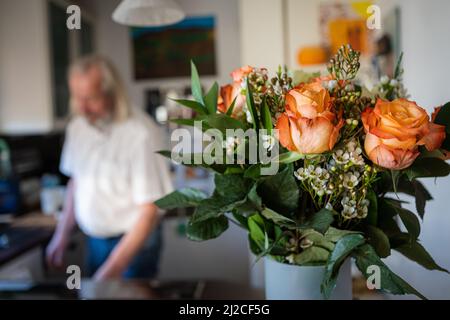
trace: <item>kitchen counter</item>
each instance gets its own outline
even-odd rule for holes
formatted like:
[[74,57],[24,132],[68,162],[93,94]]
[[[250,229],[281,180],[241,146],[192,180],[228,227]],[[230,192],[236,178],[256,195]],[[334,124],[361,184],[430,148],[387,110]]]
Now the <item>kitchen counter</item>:
[[0,231],[0,266],[1,266],[21,255],[34,248],[45,245],[51,238],[56,226],[56,219],[51,216],[46,216],[39,212],[35,212],[14,219],[11,224],[4,227]]

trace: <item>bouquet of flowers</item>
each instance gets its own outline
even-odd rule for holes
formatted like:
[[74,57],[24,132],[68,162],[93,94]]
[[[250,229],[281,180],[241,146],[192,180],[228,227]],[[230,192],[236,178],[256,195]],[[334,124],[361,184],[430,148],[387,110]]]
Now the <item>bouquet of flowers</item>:
[[[220,88],[216,82],[204,96],[196,67],[192,63],[192,94],[195,100],[176,100],[180,104],[194,110],[196,115],[193,119],[174,119],[177,124],[195,126],[202,130],[209,143],[204,145],[201,154],[186,152],[178,148],[160,153],[184,165],[205,167],[215,172],[215,190],[212,196],[191,188],[178,190],[157,201],[159,208],[196,207],[187,227],[187,235],[191,240],[202,241],[218,237],[227,229],[230,221],[247,230],[250,250],[259,257],[267,256],[281,263],[303,266],[325,266],[320,292],[327,298],[331,296],[341,266],[346,259],[353,257],[357,266],[366,278],[370,276],[368,266],[375,265],[381,269],[381,290],[394,294],[412,294],[425,298],[381,262],[395,250],[428,269],[448,272],[437,264],[418,240],[426,203],[433,198],[418,178],[448,176],[450,167],[445,160],[449,158],[450,142],[450,102],[436,109],[432,116],[414,102],[409,100],[402,83],[401,57],[392,79],[383,77],[378,85],[370,91],[359,85],[356,77],[360,65],[359,54],[349,46],[343,46],[329,63],[327,75],[292,72],[280,68],[274,77],[270,78],[266,69],[247,66],[232,72],[233,83]],[[398,196],[400,192],[415,197],[416,214],[403,207]]]

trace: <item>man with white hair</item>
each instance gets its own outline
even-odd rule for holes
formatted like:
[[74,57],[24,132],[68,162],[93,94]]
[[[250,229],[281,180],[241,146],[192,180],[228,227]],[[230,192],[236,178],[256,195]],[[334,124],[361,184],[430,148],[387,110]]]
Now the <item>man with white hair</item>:
[[82,58],[74,63],[69,70],[69,85],[74,116],[67,127],[60,167],[61,172],[70,177],[63,214],[46,252],[47,264],[52,267],[61,267],[71,232],[77,224],[88,237],[87,274],[99,280],[123,277],[132,278],[148,278],[156,276],[161,245],[161,233],[159,225],[159,212],[153,201],[170,192],[172,188],[167,163],[154,151],[161,150],[163,134],[154,122],[142,112],[130,107],[123,85],[118,74],[112,64],[102,57],[94,55]]

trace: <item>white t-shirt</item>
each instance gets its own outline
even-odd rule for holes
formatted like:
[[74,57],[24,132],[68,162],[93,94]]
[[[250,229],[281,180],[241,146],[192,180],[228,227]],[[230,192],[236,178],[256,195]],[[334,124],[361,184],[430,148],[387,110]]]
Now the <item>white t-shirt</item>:
[[68,124],[65,141],[61,158],[60,169],[62,173],[74,179],[74,202],[76,219],[80,228],[88,235],[101,238],[117,236],[124,233],[131,229],[139,217],[139,205],[152,202],[172,191],[172,184],[167,161],[155,152],[164,149],[164,135],[162,130],[146,115],[141,111],[133,110],[132,115],[126,120],[109,124],[101,129],[92,125],[82,117],[76,117]]

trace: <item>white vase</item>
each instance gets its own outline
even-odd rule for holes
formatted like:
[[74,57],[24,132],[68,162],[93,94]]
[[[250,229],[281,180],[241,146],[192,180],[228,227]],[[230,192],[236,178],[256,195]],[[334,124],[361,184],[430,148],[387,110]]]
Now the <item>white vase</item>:
[[[323,300],[324,298],[321,293],[320,287],[324,274],[324,266],[298,266],[280,263],[267,256],[265,259],[265,287],[266,299],[271,300]],[[347,259],[341,266],[336,285],[330,299],[334,300],[352,300],[351,260]]]

